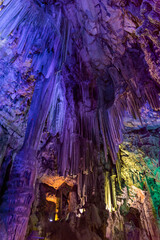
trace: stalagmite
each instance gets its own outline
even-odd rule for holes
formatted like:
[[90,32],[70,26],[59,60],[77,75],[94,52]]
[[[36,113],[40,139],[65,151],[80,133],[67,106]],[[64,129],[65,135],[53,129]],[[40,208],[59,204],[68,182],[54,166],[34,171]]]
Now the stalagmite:
[[56,203],[55,216],[55,221],[58,221],[59,220],[59,216],[60,204],[60,198],[57,197],[56,199]]
[[118,209],[117,208],[116,195],[116,184],[115,186],[116,175],[113,170],[111,177],[110,176],[111,180],[112,192],[113,206],[114,210]]
[[71,191],[69,194],[69,211],[71,212],[75,212],[76,214],[77,206],[77,199],[76,192],[75,191]]
[[105,199],[106,209],[107,209],[111,212],[112,211],[111,196],[110,185],[110,181],[109,172],[106,171],[105,176]]

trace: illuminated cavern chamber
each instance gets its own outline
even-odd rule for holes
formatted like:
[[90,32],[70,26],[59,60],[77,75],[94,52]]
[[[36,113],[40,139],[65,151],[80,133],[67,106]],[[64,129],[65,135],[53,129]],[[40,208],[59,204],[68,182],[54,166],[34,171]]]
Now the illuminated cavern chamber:
[[1,94],[0,119],[1,139],[1,155],[0,184],[1,190],[0,223],[0,238],[4,240],[43,239],[76,239],[158,239],[158,226],[160,217],[159,150],[160,115],[159,88],[159,5],[158,1],[58,1],[43,1],[3,0],[1,4],[0,18],[1,50],[0,72]]

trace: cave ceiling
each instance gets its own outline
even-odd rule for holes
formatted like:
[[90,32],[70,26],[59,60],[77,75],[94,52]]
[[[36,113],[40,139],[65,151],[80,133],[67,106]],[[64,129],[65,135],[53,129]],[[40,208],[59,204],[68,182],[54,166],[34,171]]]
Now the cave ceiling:
[[[1,22],[0,24],[2,53],[4,57],[1,64],[6,65],[7,57],[11,67],[8,75],[12,74],[17,75],[21,78],[22,83],[15,81],[18,89],[15,93],[25,98],[25,111],[29,109],[31,100],[35,98],[32,102],[43,101],[37,98],[40,93],[40,85],[50,84],[48,79],[51,79],[56,72],[54,83],[49,87],[51,91],[49,94],[54,95],[54,99],[45,103],[50,107],[44,110],[44,119],[39,121],[44,123],[47,117],[47,127],[52,136],[58,134],[61,142],[66,136],[64,124],[72,125],[72,131],[82,135],[82,132],[88,131],[89,138],[93,138],[95,143],[100,127],[103,143],[107,137],[107,143],[113,162],[115,163],[119,145],[122,141],[122,129],[124,113],[127,111],[135,118],[140,118],[140,108],[148,101],[153,110],[159,111],[159,5],[158,1],[67,1],[1,1]],[[31,104],[29,121],[33,119],[34,130],[28,127],[26,131],[26,139],[29,139],[29,135],[39,134],[33,145],[34,150],[38,148],[42,130],[38,131],[40,125],[36,123],[39,113],[36,104]],[[87,130],[81,129],[86,117],[91,124]],[[8,37],[7,48],[4,47],[6,39]],[[21,115],[22,111],[17,108],[18,114]],[[32,97],[34,86],[35,88],[35,93]],[[97,118],[99,118],[99,122],[95,123]],[[70,130],[70,138],[73,137]],[[7,91],[4,86],[3,92]],[[35,86],[36,78],[38,83]],[[90,120],[95,118],[95,122]],[[94,137],[91,136],[94,131]],[[54,88],[53,92],[50,88]]]

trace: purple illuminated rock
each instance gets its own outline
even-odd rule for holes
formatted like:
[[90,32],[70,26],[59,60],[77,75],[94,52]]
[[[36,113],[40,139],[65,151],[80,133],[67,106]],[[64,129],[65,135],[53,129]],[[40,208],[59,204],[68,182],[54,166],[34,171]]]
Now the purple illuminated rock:
[[[98,0],[64,1],[4,0],[1,6],[0,17],[0,24],[1,40],[0,44],[2,56],[0,60],[0,84],[1,88],[0,99],[0,125],[2,130],[0,147],[2,167],[0,184],[3,185],[3,198],[0,210],[6,221],[6,225],[10,223],[8,240],[13,239],[16,233],[16,240],[23,240],[34,196],[34,190],[35,180],[44,174],[53,175],[77,175],[79,180],[78,195],[85,204],[90,191],[94,195],[97,190],[97,176],[102,182],[102,188],[104,188],[104,174],[102,169],[113,171],[118,158],[119,145],[123,142],[124,128],[123,124],[126,111],[128,111],[133,123],[144,123],[144,112],[140,111],[144,105],[148,101],[152,109],[158,112],[160,108],[159,96],[160,86],[160,71],[159,56],[160,52],[159,31],[160,7],[158,1],[102,1]],[[103,190],[100,194],[102,200],[104,196]],[[97,168],[101,169],[99,174]],[[153,110],[149,110],[150,115]]]

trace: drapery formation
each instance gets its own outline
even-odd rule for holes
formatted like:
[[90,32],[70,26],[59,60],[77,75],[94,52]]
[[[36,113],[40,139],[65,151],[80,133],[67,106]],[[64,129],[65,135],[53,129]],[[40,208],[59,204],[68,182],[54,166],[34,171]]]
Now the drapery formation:
[[[124,18],[117,26],[112,25],[114,13],[109,0],[106,5],[99,1],[74,1],[73,3],[60,1],[59,2],[45,1],[4,0],[1,6],[0,17],[0,29],[1,39],[7,39],[11,46],[15,46],[15,55],[21,55],[24,62],[29,56],[32,60],[31,67],[37,77],[29,112],[26,132],[22,149],[18,152],[12,164],[10,175],[0,210],[2,218],[2,225],[7,228],[8,235],[5,239],[23,239],[27,225],[34,193],[34,185],[36,177],[36,159],[43,133],[49,133],[53,140],[53,153],[57,159],[57,173],[64,176],[81,174],[80,178],[89,183],[94,175],[95,167],[102,163],[104,170],[111,171],[107,164],[113,163],[114,172],[106,173],[105,192],[110,192],[109,185],[112,185],[113,193],[113,204],[116,209],[115,190],[115,174],[120,175],[120,169],[115,167],[119,145],[122,141],[123,118],[127,110],[133,117],[141,118],[139,110],[147,100],[154,110],[160,110],[158,75],[153,73],[154,63],[150,62],[147,53],[147,47],[153,48],[154,42],[157,48],[157,39],[145,36],[145,25],[149,22],[145,20],[140,29],[140,22],[131,24],[134,29],[128,30],[124,33],[118,28],[122,21],[126,30],[127,28],[128,15],[122,14],[116,4],[115,9],[115,17]],[[87,195],[83,182],[79,191],[83,198]],[[111,210],[111,192],[106,197],[106,201]],[[138,43],[131,39],[134,34],[139,35]],[[149,14],[150,24],[154,24],[153,16]],[[152,65],[151,77],[148,70],[148,66]],[[129,43],[124,50],[123,45],[125,41]],[[120,36],[120,42],[116,42],[116,36]],[[97,185],[93,182],[93,189]]]
[[[2,19],[1,32],[3,37],[9,37],[8,35],[12,33],[13,35],[13,41],[16,41],[19,36],[22,36],[18,39],[17,48],[17,53],[22,54],[25,60],[31,50],[35,51],[38,43],[38,53],[35,53],[32,63],[35,71],[38,71],[38,77],[34,91],[28,119],[28,123],[23,146],[13,162],[8,183],[7,190],[3,197],[3,202],[1,206],[1,225],[4,229],[3,236],[4,239],[23,239],[26,231],[30,210],[34,197],[34,186],[36,174],[36,154],[41,136],[52,102],[54,89],[57,83],[58,73],[61,69],[63,63],[65,59],[65,55],[67,47],[68,29],[67,23],[61,13],[61,8],[55,12],[57,13],[53,18],[53,12],[44,14],[39,6],[35,2],[15,1],[6,1],[2,4],[6,7],[1,13],[1,21]],[[63,32],[59,31],[62,26]]]
[[[67,11],[70,4],[66,5],[66,9],[59,1],[55,4],[50,2],[36,1],[25,1],[3,1],[0,15],[1,19],[0,30],[2,38],[9,38],[14,45],[16,44],[16,54],[22,55],[24,60],[30,55],[32,59],[31,66],[35,72],[39,74],[37,81],[28,119],[28,127],[26,133],[25,146],[27,145],[26,140],[34,139],[35,148],[37,149],[45,121],[48,118],[48,130],[61,136],[61,143],[67,144],[62,139],[70,139],[72,135],[77,134],[83,138],[83,129],[77,129],[77,125],[82,126],[84,116],[78,116],[78,114],[85,115],[87,111],[90,111],[91,118],[97,118],[99,122],[100,130],[103,139],[104,149],[107,149],[106,145],[107,144],[114,164],[117,159],[118,146],[122,141],[123,116],[127,109],[134,117],[140,117],[139,110],[142,105],[148,100],[153,109],[159,110],[158,86],[154,84],[146,70],[146,64],[143,62],[141,49],[137,52],[129,49],[123,54],[121,62],[115,58],[112,64],[104,60],[104,64],[109,64],[107,68],[101,71],[97,79],[93,66],[91,68],[93,51],[92,47],[87,46],[90,60],[86,60],[84,51],[79,50],[83,42],[89,41],[87,34],[93,34],[92,39],[96,42],[102,30],[101,27],[105,23],[103,18],[97,22],[94,27],[83,33],[82,30],[85,26],[81,21],[81,16],[76,15],[76,9],[81,7],[85,11],[89,6],[92,17],[86,12],[88,18],[88,24],[91,24],[89,19],[95,19],[96,13],[99,20],[100,10],[106,11],[106,15],[107,19],[111,16],[109,12],[111,10],[109,4],[107,9],[104,4],[94,5],[88,2],[78,5],[76,1],[71,8],[73,12]],[[69,69],[72,75],[72,80],[67,76],[66,68],[61,72],[61,68],[64,62],[75,53],[76,50],[80,52],[79,60],[81,65],[85,64],[86,72],[82,69],[77,70],[82,71],[81,76],[73,77],[73,70]],[[66,155],[71,163],[75,161],[78,163],[71,155],[75,155],[71,143],[68,147],[60,146],[64,149],[58,155],[59,165],[62,165],[63,159],[61,155]],[[82,101],[87,101],[88,97],[91,105],[95,101],[95,108],[101,109],[97,111],[90,106],[90,109],[81,109]],[[42,111],[39,103],[44,97],[46,93],[48,95],[46,104],[48,107],[46,114]],[[78,107],[72,107],[72,114],[65,110],[71,103],[75,104],[75,94],[80,94],[78,101]],[[70,89],[72,93],[68,94],[68,83],[78,87],[77,93],[73,86]],[[87,131],[94,131],[98,123],[94,122]],[[77,26],[82,29],[79,33],[79,40],[73,40],[77,35]],[[65,148],[70,148],[70,155],[62,154]],[[95,136],[86,137],[94,142],[95,137],[99,133],[94,133]],[[83,82],[84,74],[89,74],[88,79]],[[64,175],[67,168],[67,165],[64,170],[58,170]],[[38,115],[43,112],[43,121]],[[69,131],[64,127],[64,123],[68,125]],[[129,68],[124,64],[129,60]],[[144,73],[146,77],[146,81],[142,81]],[[46,92],[45,88],[50,90],[52,93]],[[78,171],[78,164],[75,169],[76,174]],[[97,92],[97,96],[93,96],[93,92]],[[96,47],[95,54],[100,50]],[[90,121],[90,116],[88,116],[86,121]],[[92,33],[96,28],[98,32]],[[53,130],[51,130],[51,120],[53,124],[52,125]],[[133,43],[133,49],[137,47]],[[139,69],[137,63],[141,63]],[[36,118],[39,123],[35,124]],[[107,161],[107,150],[105,154]],[[94,88],[92,84],[94,78]],[[80,155],[77,159],[81,159]],[[75,17],[71,18],[72,14]],[[92,95],[89,94],[92,90]],[[67,106],[67,101],[70,102]],[[110,57],[111,51],[108,55]],[[50,113],[48,117],[48,110]],[[33,137],[34,133],[36,137]]]

